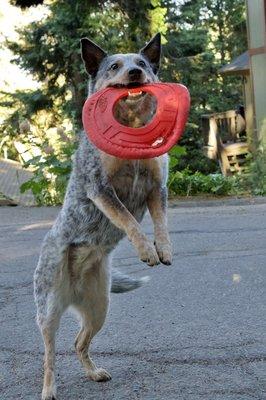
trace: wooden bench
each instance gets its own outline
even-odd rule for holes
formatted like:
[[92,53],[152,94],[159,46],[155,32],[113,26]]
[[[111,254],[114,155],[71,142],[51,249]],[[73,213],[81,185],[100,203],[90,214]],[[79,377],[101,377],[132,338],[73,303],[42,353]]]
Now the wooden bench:
[[211,159],[218,160],[221,168],[222,174],[226,176],[245,171],[247,158],[249,151],[245,129],[246,125],[244,117],[237,110],[231,110],[225,112],[202,115],[202,129],[204,140],[204,154]]

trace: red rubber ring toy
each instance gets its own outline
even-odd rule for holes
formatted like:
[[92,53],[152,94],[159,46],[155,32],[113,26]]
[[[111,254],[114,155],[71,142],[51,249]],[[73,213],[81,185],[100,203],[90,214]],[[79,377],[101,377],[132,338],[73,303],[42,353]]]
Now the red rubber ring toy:
[[[101,150],[111,155],[124,159],[143,159],[156,157],[168,152],[177,142],[183,133],[188,116],[190,105],[190,98],[189,93],[186,87],[180,84],[166,83],[156,83],[154,84],[146,84],[142,86],[130,89],[128,88],[107,88],[95,93],[87,99],[84,105],[82,115],[83,125],[89,139]],[[156,113],[148,124],[142,127],[136,128],[129,127],[121,124],[116,120],[113,114],[114,106],[121,98],[126,97],[131,93],[146,92],[154,96],[157,101],[157,106]]]

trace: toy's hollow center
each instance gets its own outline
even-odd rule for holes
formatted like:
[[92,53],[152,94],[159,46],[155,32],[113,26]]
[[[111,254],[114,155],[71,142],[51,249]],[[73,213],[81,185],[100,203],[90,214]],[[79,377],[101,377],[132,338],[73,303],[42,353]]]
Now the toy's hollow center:
[[157,102],[156,97],[149,93],[143,91],[137,92],[135,91],[131,93],[129,88],[128,94],[116,102],[113,109],[113,114],[115,118],[119,123],[128,127],[139,128],[144,126],[150,123],[156,113],[157,106]]

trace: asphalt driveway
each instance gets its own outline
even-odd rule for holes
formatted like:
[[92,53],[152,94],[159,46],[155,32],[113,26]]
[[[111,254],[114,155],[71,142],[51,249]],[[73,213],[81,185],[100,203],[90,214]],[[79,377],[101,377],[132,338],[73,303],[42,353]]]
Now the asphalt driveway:
[[[174,265],[170,267],[161,266],[151,269],[138,261],[134,250],[126,239],[122,242],[115,254],[114,264],[125,272],[140,276],[149,275],[151,279],[145,288],[126,294],[112,295],[110,311],[103,330],[94,340],[91,350],[94,360],[112,373],[113,380],[106,383],[95,383],[87,380],[75,355],[74,340],[78,327],[73,316],[68,314],[63,317],[57,340],[57,367],[58,399],[128,400],[241,400],[266,400],[266,201],[258,204],[225,203],[206,208],[205,204],[169,209],[169,226],[174,248]],[[0,207],[0,400],[39,400],[41,390],[43,348],[41,338],[35,324],[35,310],[32,293],[32,276],[37,260],[42,239],[58,212],[57,208]],[[149,218],[145,217],[144,230],[151,235],[152,227]]]

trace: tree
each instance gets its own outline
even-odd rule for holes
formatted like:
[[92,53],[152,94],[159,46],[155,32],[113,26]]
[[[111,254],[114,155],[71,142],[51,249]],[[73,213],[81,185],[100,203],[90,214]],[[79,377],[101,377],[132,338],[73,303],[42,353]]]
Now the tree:
[[[34,23],[20,31],[20,39],[18,43],[9,42],[7,46],[18,56],[15,60],[21,67],[31,72],[38,81],[43,82],[43,94],[61,109],[62,113],[74,119],[79,128],[81,124],[81,112],[83,103],[86,96],[86,75],[80,57],[79,41],[81,37],[87,36],[103,45],[106,50],[114,50],[124,52],[136,51],[158,27],[163,30],[163,16],[164,10],[160,5],[160,0],[138,0],[134,3],[126,1],[109,2],[102,7],[102,1],[88,1],[78,0],[74,2],[70,0],[58,0],[50,3],[48,17],[41,21]],[[26,5],[35,1],[30,2],[16,1],[18,5]]]
[[[76,134],[81,128],[81,110],[87,95],[87,76],[80,55],[80,38],[88,36],[108,51],[127,52],[138,51],[154,32],[158,30],[165,32],[164,23],[165,8],[161,7],[161,0],[138,0],[134,3],[122,0],[105,2],[89,0],[55,0],[47,3],[47,16],[40,21],[35,22],[19,31],[19,40],[15,42],[8,41],[7,45],[15,55],[14,62],[32,74],[41,84],[40,89],[34,91],[10,93],[2,93],[2,106],[11,107],[13,111],[6,120],[1,130],[2,135],[11,137],[10,143],[19,136],[19,140],[24,143],[38,145],[43,155],[32,160],[36,167],[36,176],[40,185],[49,190],[56,192],[56,182],[61,172],[68,177],[69,171],[69,164],[65,165],[69,160],[69,153],[67,149],[68,140],[75,141]],[[28,120],[31,130],[22,134],[19,128],[24,119]],[[28,6],[30,2],[13,0],[16,4],[24,7]],[[35,180],[30,183],[37,194],[39,188]],[[66,132],[62,136],[62,126],[66,128]],[[43,201],[42,191],[38,196]],[[24,185],[24,189],[31,186]],[[48,195],[48,202],[52,201]]]
[[217,166],[201,155],[203,146],[200,128],[200,116],[206,112],[224,111],[235,107],[242,102],[242,92],[241,81],[237,78],[222,78],[218,72],[220,67],[225,63],[230,62],[232,58],[246,50],[247,44],[245,22],[245,0],[186,0],[180,7],[179,12],[171,8],[168,17],[167,46],[165,46],[165,54],[166,60],[163,75],[170,81],[181,81],[190,89],[192,104],[190,122],[180,144],[187,146],[187,156],[182,158],[183,162],[178,167],[189,166],[192,171],[198,171],[206,172],[214,170]]
[[[106,2],[93,0],[55,0],[47,2],[47,17],[20,30],[18,42],[8,42],[8,46],[16,56],[14,62],[31,73],[41,84],[40,89],[30,92],[5,93],[2,105],[13,107],[14,112],[10,115],[1,129],[0,135],[17,135],[19,124],[26,118],[34,128],[39,142],[55,148],[55,154],[60,163],[70,155],[60,152],[62,135],[55,140],[54,133],[49,135],[57,127],[65,127],[67,139],[73,140],[81,126],[81,109],[87,94],[87,77],[80,57],[79,38],[88,36],[108,51],[125,52],[137,51],[157,31],[162,32],[164,44],[162,66],[160,77],[165,81],[184,83],[190,90],[192,102],[190,120],[181,143],[186,149],[186,155],[183,154],[175,168],[187,168],[192,172],[199,171],[207,173],[216,170],[217,166],[202,155],[202,141],[200,127],[200,114],[212,111],[222,111],[237,106],[241,100],[241,91],[239,79],[223,78],[217,73],[221,66],[246,49],[245,14],[245,0],[183,0],[180,4],[175,0],[137,0],[133,2],[126,0],[110,0]],[[11,0],[19,6],[25,7],[41,2],[37,0]],[[47,169],[55,159],[44,154]],[[25,134],[23,140],[27,141],[30,135]],[[38,170],[38,159],[35,166]],[[53,174],[59,173],[57,168]]]

